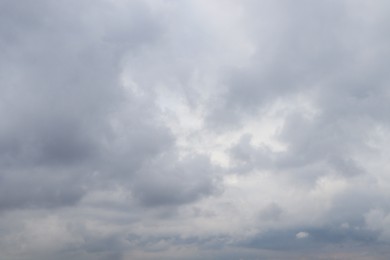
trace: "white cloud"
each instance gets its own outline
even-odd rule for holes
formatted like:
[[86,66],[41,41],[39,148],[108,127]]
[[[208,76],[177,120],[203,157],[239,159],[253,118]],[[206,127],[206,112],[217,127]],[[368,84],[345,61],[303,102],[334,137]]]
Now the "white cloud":
[[309,237],[309,233],[305,232],[300,232],[296,234],[296,238],[299,239],[303,239]]

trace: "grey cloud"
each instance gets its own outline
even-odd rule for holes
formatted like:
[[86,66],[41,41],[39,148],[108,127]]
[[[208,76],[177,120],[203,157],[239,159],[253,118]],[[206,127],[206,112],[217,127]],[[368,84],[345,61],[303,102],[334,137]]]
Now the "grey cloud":
[[[301,115],[292,112],[287,118],[279,138],[289,145],[287,153],[275,154],[276,163],[272,157],[267,159],[279,167],[291,170],[295,168],[300,172],[309,165],[321,164],[322,169],[318,173],[313,172],[313,179],[327,173],[324,164],[344,176],[353,176],[364,173],[364,169],[352,156],[353,152],[367,149],[366,140],[369,131],[376,125],[388,124],[384,111],[387,111],[386,77],[381,69],[386,61],[386,50],[381,45],[373,52],[369,67],[360,65],[364,62],[364,52],[369,52],[368,46],[373,46],[372,37],[384,38],[379,32],[383,30],[380,24],[374,24],[376,30],[370,31],[369,26],[364,27],[348,10],[349,4],[343,2],[325,1],[320,4],[303,1],[293,4],[283,1],[277,1],[275,9],[282,15],[282,19],[269,39],[262,40],[278,43],[277,48],[262,49],[260,46],[250,66],[234,70],[228,74],[226,95],[216,115],[212,116],[214,123],[218,121],[220,111],[227,112],[233,125],[250,115],[259,117],[274,101],[291,99],[298,94],[306,94],[320,113],[312,119],[306,119]],[[251,152],[251,156],[257,158],[258,164],[257,168],[262,168],[264,156],[258,156],[260,149]],[[268,1],[264,1],[265,6],[271,5]],[[271,23],[279,21],[270,19]],[[226,121],[222,115],[221,121]],[[304,173],[304,178],[310,177]]]
[[308,244],[309,241],[300,240],[296,239],[296,233],[301,231],[297,229],[298,230],[270,230],[258,235],[251,238],[246,241],[240,241],[241,246],[257,248],[269,249],[274,250],[292,250],[295,248],[303,249],[307,247],[314,246]]
[[266,169],[272,167],[274,158],[272,151],[268,147],[264,146],[256,147],[253,145],[251,143],[252,136],[248,134],[244,134],[239,140],[237,144],[235,144],[229,149],[229,153],[231,157],[235,163],[233,167],[232,171],[241,173],[250,171],[254,169]]
[[277,134],[278,139],[284,142],[288,148],[286,151],[273,151],[265,145],[256,147],[250,143],[251,136],[243,135],[237,144],[232,147],[230,151],[231,158],[238,162],[231,170],[241,172],[247,172],[254,169],[274,169],[283,171],[287,170],[298,178],[300,176],[305,180],[315,181],[319,177],[332,173],[336,173],[341,176],[352,177],[366,173],[360,162],[353,158],[354,151],[365,151],[369,149],[366,145],[365,139],[369,130],[369,123],[364,121],[349,123],[350,119],[331,119],[326,115],[319,115],[312,119],[307,119],[297,113],[291,113],[286,119],[281,132]]
[[[1,114],[5,123],[0,131],[0,147],[5,187],[3,208],[44,207],[66,206],[77,203],[85,193],[96,188],[107,187],[115,183],[133,191],[142,204],[151,206],[188,203],[214,192],[214,169],[206,157],[198,157],[179,162],[173,137],[169,129],[159,121],[159,111],[152,96],[138,96],[131,92],[123,89],[119,80],[124,68],[124,61],[142,48],[147,48],[157,43],[162,35],[162,26],[157,19],[158,15],[143,1],[118,2],[118,6],[100,0],[93,7],[85,2],[62,2],[52,3],[42,0],[31,6],[24,6],[6,1],[1,2],[8,11],[2,16],[3,24],[9,24],[12,28],[3,28],[4,40],[1,46],[4,51],[1,108]],[[71,189],[62,192],[62,185],[72,185]],[[19,191],[26,183],[31,184],[23,191]]]
[[85,191],[81,185],[77,182],[79,178],[76,176],[61,176],[60,173],[55,173],[51,175],[30,169],[29,172],[12,171],[5,174],[3,173],[1,177],[0,192],[1,196],[0,203],[0,212],[7,209],[28,208],[53,208],[61,206],[71,206],[78,202],[80,198],[84,195]]
[[278,221],[283,213],[283,209],[276,203],[271,203],[268,205],[260,211],[259,216],[261,221]]
[[[305,120],[299,115],[292,115],[287,120],[284,128],[281,134],[282,140],[285,140],[289,145],[289,150],[281,157],[280,165],[284,167],[298,167],[320,161],[324,161],[343,175],[348,176],[352,176],[363,172],[356,161],[349,157],[349,154],[358,147],[364,147],[363,141],[365,129],[364,123],[357,125],[344,124],[343,119],[339,119],[332,120],[327,118],[327,116],[319,116],[313,120]],[[361,140],[359,143],[357,140]]]
[[[1,1],[2,11],[1,47],[3,55],[1,65],[2,69],[1,88],[1,115],[3,123],[0,132],[0,148],[2,171],[5,179],[12,175],[12,181],[4,181],[6,189],[14,190],[5,197],[3,204],[11,207],[29,204],[42,206],[55,204],[64,205],[77,202],[85,192],[78,187],[91,185],[88,176],[94,171],[107,171],[99,164],[103,159],[114,164],[113,160],[104,158],[118,155],[111,150],[118,148],[112,140],[113,132],[111,124],[112,117],[116,111],[124,106],[126,100],[118,79],[121,73],[121,59],[127,52],[150,41],[159,34],[159,27],[144,3],[135,1],[128,4],[122,9],[101,1],[95,3],[93,7],[84,2],[63,2],[36,1],[33,5],[28,1],[17,3],[10,1]],[[148,126],[143,122],[152,119],[135,106],[138,119],[133,120],[133,127],[145,128],[138,134],[127,136],[125,142],[132,150],[128,157],[139,156],[131,161],[121,155],[120,159],[132,169],[145,154],[158,154],[159,130]],[[117,12],[125,12],[126,10],[136,15],[127,17],[123,15],[117,16]],[[62,185],[75,185],[67,191],[62,191]],[[156,143],[145,147],[146,139]],[[57,174],[63,175],[62,180],[52,176]],[[77,180],[85,182],[76,185]],[[27,186],[24,190],[20,190],[22,186]],[[78,175],[87,176],[81,179]],[[130,121],[125,117],[123,121]]]
[[[386,227],[369,228],[366,215],[373,209],[389,212],[386,159],[389,122],[388,60],[388,4],[384,1],[293,1],[227,1],[223,4],[210,1],[144,1],[140,0],[110,1],[18,1],[0,0],[0,248],[7,259],[300,259],[382,259],[388,252],[388,245],[379,239]],[[255,144],[257,129],[250,129],[250,124],[266,117],[279,104],[282,110],[271,115],[284,122],[272,137],[286,147],[277,151],[265,143]],[[302,95],[316,112],[307,117],[299,108]],[[324,203],[324,209],[316,206],[313,200]],[[307,232],[307,236],[296,238],[300,232]],[[258,201],[263,206],[253,207]]]
[[322,243],[342,244],[352,241],[356,243],[368,244],[375,244],[378,238],[378,232],[374,232],[363,228],[357,228],[345,229],[338,227],[339,228],[331,227],[324,227],[321,229],[309,229],[308,232],[314,241]]
[[174,204],[181,204],[190,202],[207,195],[217,192],[216,181],[213,167],[207,157],[201,156],[196,156],[179,160],[170,157],[175,155],[168,155],[157,159],[157,161],[151,162],[142,169],[140,171],[132,184],[132,189],[136,198],[142,203],[149,206],[160,206]]
[[[378,238],[378,232],[374,232],[367,229],[344,229],[340,227],[328,226],[313,228],[307,227],[306,229],[281,230],[270,230],[260,234],[246,241],[240,241],[241,246],[276,250],[289,251],[293,251],[298,248],[303,251],[317,250],[321,252],[321,248],[325,245],[330,245],[338,247],[342,247],[368,246],[371,244],[375,244]],[[300,239],[295,235],[304,230],[309,236]]]
[[379,189],[376,182],[368,179],[364,179],[364,181],[358,182],[350,188],[345,190],[333,198],[331,207],[327,214],[327,220],[330,224],[341,225],[344,223],[348,223],[348,225],[360,227],[365,227],[364,216],[372,209],[382,209],[386,211],[389,210],[390,205],[386,199],[385,200],[382,193]]
[[[365,223],[365,216],[370,210],[379,208],[388,210],[388,204],[376,187],[375,184],[366,179],[363,185],[358,183],[348,189],[333,197],[331,206],[327,212],[322,225],[310,226],[311,225],[297,227],[291,230],[285,229],[273,229],[263,232],[243,243],[255,247],[288,250],[295,250],[300,247],[304,250],[313,250],[313,248],[323,247],[326,243],[338,247],[371,247],[379,243],[379,238],[381,231],[372,229]],[[273,220],[278,220],[277,218],[281,213],[285,214],[279,206],[274,204],[270,204],[260,212],[260,220],[266,221],[270,218]],[[293,235],[303,231],[309,235],[301,240],[304,241],[297,241]]]
[[[273,3],[269,1],[263,1],[259,3],[253,2],[251,10],[264,10],[268,8],[274,12],[274,17],[268,17],[266,13],[258,17],[258,23],[254,25],[255,32],[268,36],[266,39],[254,38],[258,46],[256,52],[249,65],[243,68],[233,69],[228,72],[225,81],[228,89],[220,105],[224,108],[219,108],[215,111],[216,115],[211,114],[211,120],[217,121],[220,113],[227,112],[231,115],[228,121],[221,121],[222,125],[228,123],[229,127],[234,125],[247,115],[255,114],[271,104],[276,98],[288,98],[298,92],[315,88],[318,84],[330,78],[340,69],[344,69],[351,57],[348,51],[348,47],[342,41],[340,34],[344,33],[344,27],[349,25],[343,4],[330,1],[325,1],[320,4],[302,1],[293,4],[286,1],[277,1]],[[264,22],[271,27],[263,26]]]

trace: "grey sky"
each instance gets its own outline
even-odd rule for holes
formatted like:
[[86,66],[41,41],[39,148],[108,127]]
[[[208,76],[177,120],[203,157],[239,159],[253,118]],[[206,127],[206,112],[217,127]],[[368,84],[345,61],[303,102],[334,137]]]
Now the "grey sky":
[[388,259],[390,238],[390,182],[388,162],[390,150],[390,77],[387,69],[390,64],[390,5],[387,1],[339,0],[312,1],[308,0],[232,0],[220,1],[198,0],[62,0],[56,1],[40,0],[0,1],[0,260],[97,259],[123,260],[170,259]]

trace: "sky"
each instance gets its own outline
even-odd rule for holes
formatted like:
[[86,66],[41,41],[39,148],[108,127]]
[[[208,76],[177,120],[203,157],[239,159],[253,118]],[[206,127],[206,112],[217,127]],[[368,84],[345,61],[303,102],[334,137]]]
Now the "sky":
[[0,0],[0,260],[148,260],[159,259],[210,260],[387,259],[390,254],[390,76],[390,2],[383,0],[120,0]]

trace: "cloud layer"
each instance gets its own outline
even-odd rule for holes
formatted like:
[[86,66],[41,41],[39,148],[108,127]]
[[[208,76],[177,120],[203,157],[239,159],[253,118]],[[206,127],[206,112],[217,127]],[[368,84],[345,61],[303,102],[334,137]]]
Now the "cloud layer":
[[124,0],[18,1],[0,0],[0,243],[1,259],[133,259],[388,259],[390,238],[390,180],[388,173],[390,97],[387,67],[389,62],[389,4],[385,1],[299,1],[273,0],[216,1]]

